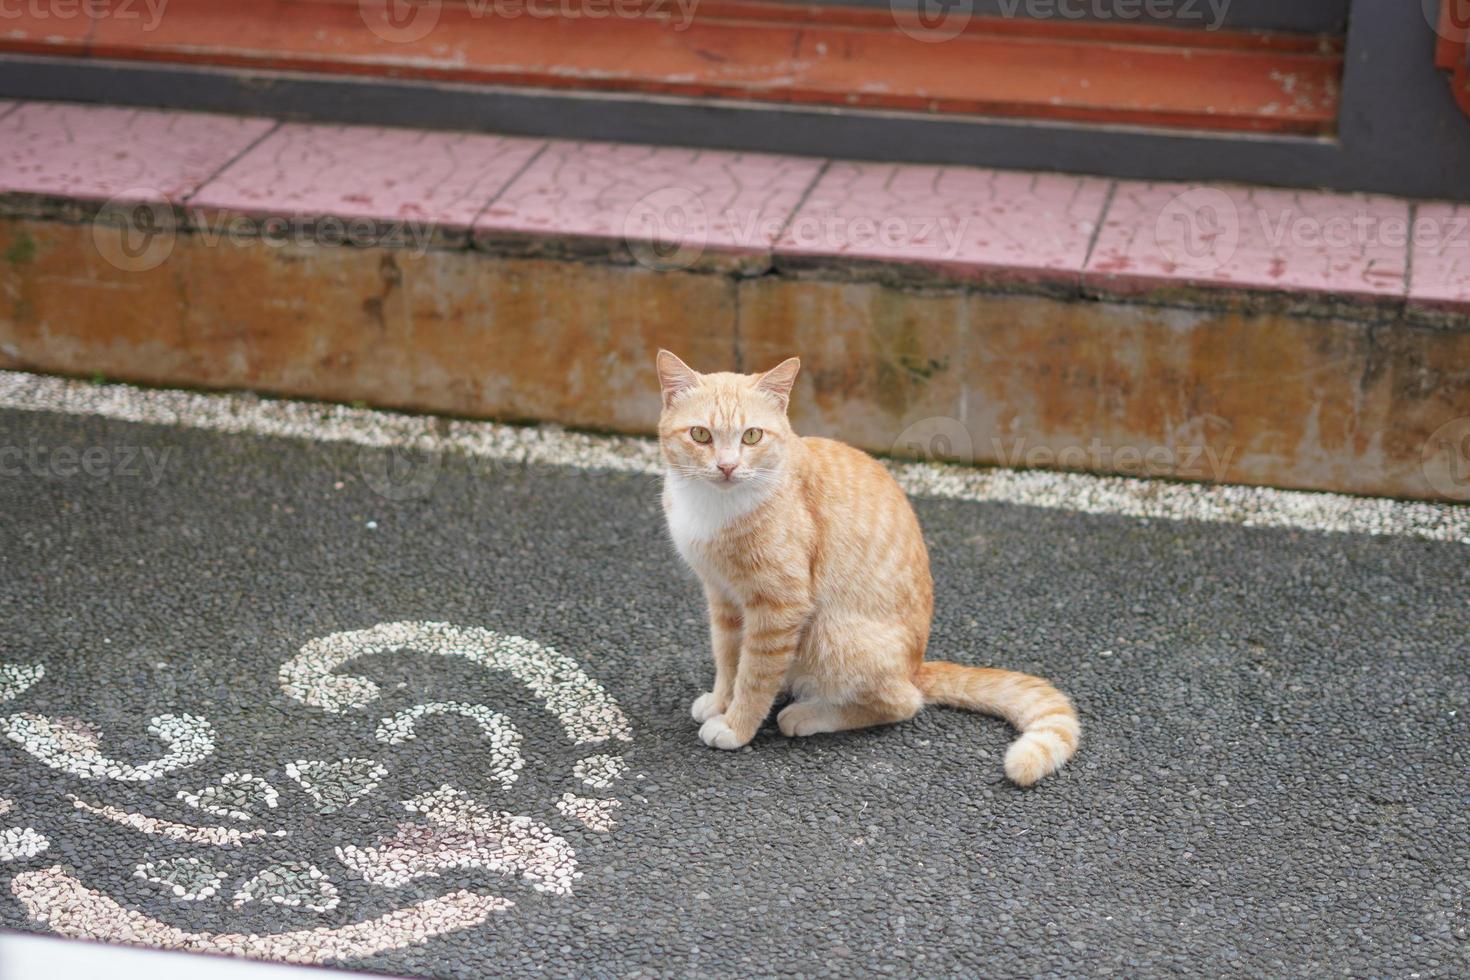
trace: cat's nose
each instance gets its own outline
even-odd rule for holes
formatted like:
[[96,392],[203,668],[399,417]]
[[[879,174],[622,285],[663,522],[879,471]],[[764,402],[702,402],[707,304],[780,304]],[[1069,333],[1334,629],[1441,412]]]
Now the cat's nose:
[[717,467],[728,481],[731,477],[733,472],[737,467],[739,463],[732,463],[728,464],[722,463],[717,463]]

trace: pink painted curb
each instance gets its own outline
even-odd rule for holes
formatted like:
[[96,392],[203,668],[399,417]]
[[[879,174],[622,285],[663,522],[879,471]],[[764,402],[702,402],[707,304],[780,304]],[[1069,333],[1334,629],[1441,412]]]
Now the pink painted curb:
[[1087,286],[1126,294],[1181,287],[1263,293],[1316,295],[1369,303],[1403,299],[1407,286],[1410,204],[1406,201],[1379,196],[1293,191],[1228,185],[1148,183],[1119,181],[1082,279]]
[[92,201],[164,202],[179,203],[255,141],[276,126],[275,121],[221,115],[51,103],[26,102],[0,120],[0,192]]
[[388,222],[411,222],[466,230],[544,145],[543,141],[483,135],[353,126],[285,124],[231,163],[193,195],[192,206],[253,214],[324,215]]
[[435,230],[437,244],[475,244],[486,251],[587,255],[659,269],[727,270],[741,274],[818,269],[859,278],[921,274],[939,285],[1021,285],[1046,291],[1188,305],[1236,304],[1242,296],[1351,316],[1427,315],[1436,325],[1470,313],[1470,207],[1386,197],[1193,183],[1154,183],[976,168],[881,164],[611,143],[583,143],[353,126],[279,124],[269,119],[43,102],[0,103],[0,202],[13,211],[32,201],[185,203],[198,215],[217,212],[408,223]]

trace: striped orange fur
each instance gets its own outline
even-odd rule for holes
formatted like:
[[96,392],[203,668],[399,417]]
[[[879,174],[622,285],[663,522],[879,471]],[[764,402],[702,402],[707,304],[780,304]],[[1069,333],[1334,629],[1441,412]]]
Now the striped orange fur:
[[783,689],[795,698],[776,718],[787,736],[803,736],[908,720],[928,703],[998,714],[1022,733],[1005,754],[1005,774],[1024,787],[1061,767],[1076,750],[1081,730],[1070,700],[1044,679],[1015,672],[924,660],[933,610],[931,568],[917,517],[900,487],[877,460],[841,442],[795,435],[787,419],[787,403],[800,366],[795,357],[760,375],[695,372],[669,351],[659,351],[657,362],[663,405],[658,434],[666,470],[663,503],[673,543],[705,585],[716,673],[712,690],[693,701],[692,711],[706,745],[732,750],[749,743]]

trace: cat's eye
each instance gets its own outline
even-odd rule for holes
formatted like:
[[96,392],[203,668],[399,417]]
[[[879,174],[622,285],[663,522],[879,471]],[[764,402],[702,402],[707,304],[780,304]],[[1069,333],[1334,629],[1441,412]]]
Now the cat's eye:
[[707,428],[700,426],[695,426],[690,429],[690,436],[696,443],[703,444],[707,444],[711,442],[712,436],[710,432]]
[[742,442],[747,445],[754,445],[760,441],[763,435],[763,431],[758,428],[749,428],[743,433]]

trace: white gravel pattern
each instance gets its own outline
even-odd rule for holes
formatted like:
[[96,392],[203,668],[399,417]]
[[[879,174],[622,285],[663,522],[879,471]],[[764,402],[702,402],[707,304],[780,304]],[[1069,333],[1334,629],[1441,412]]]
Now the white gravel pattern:
[[[267,399],[241,394],[211,394],[84,382],[18,372],[0,372],[0,408],[100,416],[119,420],[227,432],[450,453],[497,461],[657,474],[661,469],[656,443],[649,439],[568,432],[554,426],[520,427],[480,421],[450,420],[316,403]],[[1470,506],[1382,499],[1243,486],[1194,484],[1062,472],[955,466],[928,463],[892,463],[891,468],[905,489],[914,496],[991,502],[1150,519],[1215,522],[1247,526],[1421,538],[1470,544]]]
[[460,702],[428,702],[404,709],[380,722],[375,736],[379,742],[393,746],[417,739],[416,724],[419,718],[445,714],[456,714],[473,720],[481,729],[492,747],[488,763],[490,775],[507,790],[513,785],[525,763],[520,750],[522,736],[508,719],[485,706]]
[[366,629],[336,633],[310,641],[278,671],[283,692],[301,702],[336,714],[369,704],[381,696],[377,685],[366,677],[336,673],[337,669],[362,656],[401,650],[462,657],[485,668],[509,673],[543,701],[576,744],[598,743],[611,739],[631,741],[631,730],[622,711],[599,683],[587,675],[574,661],[532,640],[475,627],[461,627],[446,623],[404,621],[380,624]]
[[47,766],[84,779],[102,778],[128,782],[149,781],[174,770],[201,762],[215,751],[215,733],[207,720],[189,714],[157,716],[150,721],[147,731],[168,746],[168,752],[160,758],[137,765],[116,761],[102,754],[95,736],[71,719],[55,719],[32,713],[16,713],[0,721],[0,728],[9,739]]
[[128,908],[84,884],[58,866],[16,874],[10,889],[34,920],[44,922],[60,936],[312,964],[363,957],[424,942],[433,937],[478,925],[494,912],[511,907],[514,903],[502,897],[480,895],[463,890],[424,900],[374,919],[333,928],[323,927],[270,935],[194,932],[180,929]]
[[395,835],[370,846],[345,845],[335,850],[343,865],[369,883],[396,889],[422,877],[437,877],[440,871],[455,868],[484,868],[501,874],[517,873],[537,891],[560,895],[571,894],[573,881],[581,877],[573,850],[566,841],[530,817],[490,810],[463,793],[447,785],[402,803],[407,811],[424,816],[428,825],[407,823],[400,825]]
[[288,837],[287,830],[267,831],[263,829],[241,830],[229,827],[201,826],[184,824],[124,810],[109,804],[101,805],[92,804],[73,795],[67,795],[75,808],[151,836],[157,836],[185,843],[205,844],[219,847],[236,846],[268,837]]

